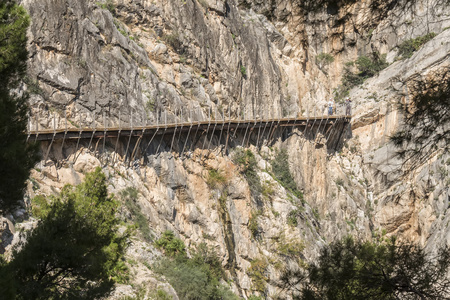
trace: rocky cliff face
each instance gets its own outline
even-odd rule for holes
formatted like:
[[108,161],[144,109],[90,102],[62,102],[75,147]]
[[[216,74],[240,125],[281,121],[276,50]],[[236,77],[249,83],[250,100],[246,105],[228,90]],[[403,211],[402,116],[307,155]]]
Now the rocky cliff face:
[[[55,142],[47,159],[33,171],[28,196],[56,193],[66,183],[77,184],[89,170],[101,164],[109,178],[111,192],[118,193],[129,186],[139,190],[139,204],[156,236],[166,229],[172,230],[191,246],[204,241],[216,248],[232,281],[232,288],[239,295],[263,294],[269,298],[289,294],[279,288],[279,275],[285,266],[296,267],[304,260],[314,259],[322,245],[349,234],[370,239],[373,233],[384,231],[427,245],[431,251],[438,245],[450,243],[448,204],[449,198],[449,154],[438,152],[406,177],[398,169],[399,161],[387,139],[398,127],[402,118],[396,106],[412,97],[409,83],[434,74],[449,66],[450,9],[440,0],[335,2],[280,0],[267,1],[173,0],[116,0],[108,11],[103,4],[92,1],[45,0],[35,1],[23,0],[22,4],[29,10],[32,21],[29,33],[30,50],[28,88],[32,93],[32,129],[52,128],[54,124],[85,127],[90,126],[130,124],[140,125],[172,120],[183,121],[226,117],[265,118],[322,114],[326,102],[340,82],[346,63],[373,52],[384,54],[391,65],[350,92],[354,107],[351,131],[347,132],[345,145],[333,151],[324,146],[324,137],[312,140],[295,131],[267,146],[250,148],[256,158],[262,191],[253,194],[238,162],[220,147],[216,136],[211,150],[202,150],[194,145],[189,153],[181,155],[177,146],[172,149],[169,141],[157,140],[133,162],[124,161],[127,141],[120,141],[118,149],[111,140],[100,156],[98,145]],[[170,287],[160,281],[143,265],[152,261],[160,254],[150,243],[136,239],[128,254],[137,261],[135,282],[150,287],[160,286],[173,293]],[[272,165],[278,149],[287,149],[289,168],[304,199],[298,198],[272,177]],[[404,41],[431,32],[438,34],[407,60],[396,60],[399,45]],[[256,289],[250,271],[251,261],[264,260],[264,291]],[[209,170],[218,170],[226,179],[219,184],[208,184]],[[13,240],[13,225],[5,221],[3,227],[2,242]],[[296,245],[302,255],[286,254],[280,245]],[[120,286],[116,295],[133,293],[131,286]],[[328,54],[334,59],[326,64],[317,59],[320,54]],[[198,146],[208,137],[200,136]],[[8,242],[1,247],[12,248]]]

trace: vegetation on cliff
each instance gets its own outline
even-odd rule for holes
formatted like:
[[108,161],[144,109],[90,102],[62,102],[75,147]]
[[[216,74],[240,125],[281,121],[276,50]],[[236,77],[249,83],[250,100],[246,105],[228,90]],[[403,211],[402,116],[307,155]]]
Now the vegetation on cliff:
[[251,191],[254,196],[259,196],[262,190],[261,181],[259,176],[257,172],[257,162],[254,154],[249,149],[245,150],[239,147],[233,154],[233,161],[240,167],[241,173],[243,173],[247,181]]
[[[152,241],[151,230],[150,232],[148,219],[151,218],[152,224],[159,224],[154,228],[165,228],[170,227],[175,228],[181,233],[183,233],[187,243],[191,243],[200,237],[198,234],[203,232],[203,237],[209,239],[211,244],[218,245],[221,249],[221,255],[225,251],[229,252],[219,259],[216,254],[212,255],[208,253],[209,251],[214,252],[211,250],[201,251],[199,247],[197,250],[192,250],[187,249],[185,244],[181,240],[176,238],[175,234],[168,232],[164,233],[162,238],[154,244],[164,250],[166,257],[162,259],[160,264],[154,267],[154,269],[161,274],[163,274],[176,290],[180,297],[184,299],[192,299],[197,298],[208,299],[233,297],[231,294],[227,295],[228,292],[224,285],[220,284],[222,280],[226,280],[223,274],[223,269],[221,272],[221,262],[225,262],[228,255],[228,264],[225,266],[233,277],[236,282],[236,288],[242,288],[243,293],[248,293],[252,291],[257,291],[262,295],[266,295],[272,297],[276,297],[272,293],[276,285],[276,277],[278,272],[273,269],[279,270],[282,266],[282,263],[293,261],[293,258],[300,257],[305,246],[308,246],[308,257],[318,247],[324,245],[320,242],[329,238],[334,239],[334,233],[333,228],[341,228],[340,224],[345,223],[344,216],[352,216],[351,222],[355,225],[356,221],[353,221],[353,213],[356,209],[360,210],[360,208],[364,209],[364,199],[359,203],[356,202],[355,209],[345,208],[341,203],[339,197],[344,198],[346,197],[347,203],[351,205],[344,205],[349,207],[354,204],[351,197],[356,198],[359,193],[356,191],[354,196],[352,188],[357,186],[352,184],[350,179],[348,185],[346,180],[345,190],[338,186],[337,189],[338,197],[334,197],[337,195],[333,191],[327,188],[329,186],[334,187],[333,182],[329,185],[329,174],[333,175],[335,170],[342,170],[338,166],[334,167],[332,164],[328,164],[329,159],[333,161],[333,157],[328,155],[326,161],[316,160],[317,156],[308,160],[315,163],[308,163],[312,167],[316,167],[320,164],[323,164],[327,169],[324,174],[325,181],[321,181],[319,189],[325,187],[323,190],[324,205],[316,205],[321,208],[321,212],[330,213],[324,216],[324,224],[329,221],[330,226],[319,228],[319,226],[315,227],[311,226],[309,222],[312,220],[310,210],[305,203],[302,208],[297,200],[292,198],[293,194],[297,195],[297,197],[301,198],[301,194],[297,190],[297,186],[289,170],[289,166],[286,152],[280,152],[279,154],[273,162],[269,162],[272,166],[272,173],[266,169],[267,174],[268,173],[282,185],[283,185],[288,192],[286,196],[287,199],[283,199],[285,194],[283,189],[277,189],[279,188],[278,184],[273,183],[272,178],[267,177],[267,175],[264,171],[256,169],[258,164],[263,165],[264,161],[258,163],[259,155],[248,150],[242,150],[240,154],[236,157],[236,161],[239,163],[242,174],[248,180],[252,193],[253,198],[248,196],[247,186],[245,185],[240,186],[240,182],[236,181],[236,185],[239,189],[232,189],[232,187],[228,188],[228,182],[234,182],[228,179],[228,169],[225,175],[220,169],[213,169],[210,165],[207,175],[207,184],[211,191],[211,195],[208,195],[207,190],[202,191],[202,195],[190,192],[197,191],[197,184],[200,177],[204,177],[205,172],[204,165],[196,166],[195,167],[182,169],[180,160],[178,160],[176,155],[170,157],[170,163],[166,164],[167,161],[164,155],[158,155],[156,159],[147,160],[143,165],[135,166],[138,168],[130,168],[126,170],[130,172],[122,176],[124,180],[112,181],[115,185],[114,188],[124,188],[127,184],[131,184],[131,177],[137,182],[133,182],[133,186],[136,186],[145,191],[144,195],[148,195],[148,202],[145,207],[143,205],[141,208],[137,200],[145,200],[142,198],[138,199],[138,193],[136,189],[128,188],[123,190],[123,191],[120,195],[124,201],[127,208],[131,215],[130,218],[134,223],[137,228],[139,228],[143,236],[146,237],[146,241],[148,242]],[[168,14],[163,13],[163,11],[171,11],[171,9],[167,9],[159,11],[157,9],[157,4],[152,3],[152,11],[156,14],[161,13],[161,19],[152,17],[148,19],[147,10],[142,10],[142,19],[138,22],[142,22],[148,30],[152,28],[151,24],[145,23],[149,20],[158,19],[159,25],[164,24],[163,28],[173,28],[170,35],[163,31],[161,31],[161,35],[150,30],[152,35],[159,36],[161,39],[157,42],[164,41],[176,47],[179,37],[175,29],[181,27],[173,26],[165,26],[170,24],[164,20],[168,19],[173,20],[181,19],[183,23],[187,24],[186,28],[190,27],[188,23],[189,17],[187,14],[174,15],[173,17]],[[187,31],[188,35],[182,35],[185,40],[186,36],[191,38],[190,43],[195,47],[206,50],[204,51],[200,51],[200,57],[206,57],[206,63],[207,69],[205,74],[214,74],[210,76],[206,76],[208,79],[211,85],[216,82],[219,82],[219,77],[224,78],[222,83],[229,83],[227,76],[221,76],[223,75],[218,69],[227,67],[229,61],[225,64],[220,61],[220,64],[214,65],[219,60],[210,59],[214,56],[207,56],[209,55],[219,53],[217,49],[212,47],[204,47],[208,43],[199,42],[194,38],[197,36],[201,36],[194,33],[199,33],[199,31]],[[160,81],[155,79],[149,80],[144,75],[148,73],[142,72],[142,78],[149,82],[156,82],[155,85],[149,85],[144,87],[148,91],[149,97],[148,105],[151,102],[156,105],[167,107],[168,109],[176,107],[183,107],[187,103],[184,98],[177,102],[177,106],[174,106],[169,97],[166,100],[166,93],[164,89],[160,88],[166,79],[165,80],[162,76]],[[355,62],[352,66],[348,66],[355,78],[349,76],[349,80],[359,81],[363,81],[365,77],[375,70],[375,75],[377,65],[373,63],[372,58],[366,58],[362,57]],[[34,202],[40,206],[38,207],[32,207],[35,214],[40,216],[44,220],[49,216],[53,208],[53,205],[49,205],[44,197],[38,197]],[[265,95],[265,91],[260,91],[260,87],[262,86],[261,82],[252,80],[247,81],[254,85],[255,89],[250,91],[246,92],[247,85],[240,86],[240,92],[243,97],[243,106],[248,104],[245,100],[250,96],[254,96],[256,91],[260,95]],[[295,239],[288,238],[284,239],[280,238],[277,240],[273,239],[274,242],[268,238],[272,235],[276,237],[282,230],[287,230],[290,236],[297,236],[301,234],[305,236],[305,243]],[[324,291],[320,290],[321,287],[315,286],[314,280],[310,278],[311,297],[321,296]],[[302,176],[307,173],[297,169],[295,175],[307,184],[312,182],[319,183],[312,177]],[[119,270],[124,266],[121,265],[119,260],[116,270],[109,275],[118,280],[126,279],[126,272],[117,272],[117,267]],[[217,12],[214,7],[205,11],[205,12],[210,20],[212,15],[213,19],[222,18],[223,16],[220,11],[220,7]],[[248,237],[247,231],[244,223],[249,213],[251,213],[251,217],[248,223],[248,228],[254,236],[260,235],[259,239],[251,242],[251,239],[246,240]],[[211,29],[210,23],[206,22],[204,25],[203,23],[199,27],[203,28],[201,37],[205,36],[205,39],[209,41],[212,33],[206,31],[203,29]],[[318,62],[322,65],[332,62],[333,58],[330,54],[318,56]],[[277,105],[276,99],[272,102],[272,98],[269,94],[268,100],[264,100],[257,97],[258,101],[253,104],[258,106],[261,104],[260,108],[267,103]],[[95,27],[96,25],[102,36],[105,32],[103,24],[99,23],[94,19],[92,19],[92,24],[85,22],[90,24],[94,31],[98,31]],[[149,257],[144,247],[140,244],[135,248],[143,252],[136,252],[136,255],[139,255],[139,260]],[[231,20],[230,25],[236,24],[239,28],[239,22],[232,22],[236,19],[232,18],[234,11],[227,11],[222,14],[226,14],[225,19]],[[248,31],[253,32],[253,25],[260,21],[257,21],[252,19],[245,23],[246,29],[252,29]],[[214,94],[211,86],[211,98],[217,106],[223,105],[222,98],[217,99],[213,98]],[[248,42],[249,48],[254,49],[258,48],[253,45],[261,45],[254,43],[248,39],[246,39],[247,35],[243,35],[243,41]],[[233,70],[239,72],[240,71],[242,75],[246,76],[247,69],[242,66],[240,69],[235,67],[232,63],[229,64],[234,66]],[[107,44],[106,46],[100,45],[102,52],[106,52],[107,47],[112,48],[117,50],[117,45]],[[252,72],[256,74],[266,74],[266,69],[268,74],[277,73],[266,68],[264,64],[262,64],[264,72]],[[112,80],[110,84],[107,79],[103,81],[107,84],[101,86],[111,85],[114,89],[121,90]],[[185,86],[190,86],[191,81],[195,83],[195,87],[199,87],[200,92],[202,88],[195,79],[187,81]],[[255,70],[253,62],[244,61],[248,70]],[[112,61],[111,66],[112,70],[118,69],[114,64],[118,61],[111,57],[110,61]],[[121,33],[128,37],[128,34],[123,34],[126,26],[118,26],[116,21],[116,25]],[[83,45],[85,50],[91,48],[89,43],[85,43],[80,41],[79,45]],[[268,250],[270,254],[270,259],[266,259],[266,257],[262,257],[261,259],[255,259],[255,258],[266,254]],[[169,52],[164,54],[172,61],[173,52],[169,48]],[[133,93],[129,93],[126,91],[140,91],[137,89],[130,88],[123,89],[127,95]],[[202,105],[203,109],[208,106],[211,102],[207,101],[203,102],[199,101]],[[188,6],[184,2],[181,11],[188,11]],[[263,199],[260,201],[256,201],[257,208],[263,208],[260,210],[255,209],[255,198],[259,198]],[[85,94],[84,99],[99,99],[99,98],[86,95]],[[371,217],[362,216],[360,220],[370,221]],[[38,26],[42,32],[47,32],[46,26]],[[316,199],[320,200],[322,196],[318,197],[311,195],[311,202]],[[256,61],[263,62],[267,60],[258,58],[262,57],[265,58],[257,53],[258,60]],[[126,72],[124,78],[129,77],[134,78],[131,73]],[[355,294],[350,293],[348,298],[359,298]],[[352,172],[353,174],[353,163],[358,163],[358,160],[351,160]],[[208,219],[205,223],[199,218],[197,218],[198,215],[203,218],[204,217]],[[121,53],[126,56],[126,51],[122,49],[122,51],[117,51],[119,55]],[[331,3],[346,3],[343,1],[328,1]],[[124,5],[118,7],[117,12],[120,13],[124,6]],[[117,165],[114,167],[122,167],[121,161],[117,161]],[[289,89],[295,90],[290,80],[289,85]],[[215,232],[219,232],[220,238],[215,239]],[[236,276],[236,271],[233,275],[233,268],[238,269],[238,276]],[[227,97],[233,93],[224,93],[224,98],[229,98]],[[245,55],[246,51],[243,48],[238,50]],[[201,201],[203,198],[208,201],[203,202],[208,204],[204,206]],[[216,36],[222,37],[222,33],[227,33],[227,31],[220,31],[222,32]],[[79,170],[78,168],[74,168],[70,165],[67,169],[73,170],[74,169]],[[167,67],[172,68],[172,63],[168,64],[168,66],[163,66],[163,69]],[[152,47],[154,43],[146,43],[146,46]],[[291,165],[291,167],[297,167],[301,165],[297,161],[297,165]],[[153,199],[151,200],[153,191],[157,193]],[[327,199],[331,194],[333,201],[328,201]],[[299,98],[292,97],[293,104],[297,98],[300,102]],[[160,143],[163,143],[164,135],[160,138]],[[155,173],[146,171],[150,170],[154,167]],[[223,231],[219,231],[215,230],[219,228],[223,226]],[[197,20],[202,20],[199,16],[194,15]],[[177,170],[177,168],[183,172],[172,172],[173,170]],[[60,176],[61,180],[66,180],[67,177]],[[8,283],[8,286],[13,286],[17,283]],[[361,179],[364,174],[365,173],[361,172],[362,175],[357,174]],[[294,206],[290,205],[286,200],[290,200]],[[149,96],[158,95],[155,99],[151,98]],[[230,107],[234,107],[233,102],[229,103]],[[328,205],[328,202],[336,204],[333,206]],[[232,3],[228,3],[226,7],[234,5]],[[292,41],[293,46],[297,46],[300,45],[293,42]],[[138,174],[139,176],[132,177],[131,174]],[[214,230],[203,230],[206,228],[213,228]],[[152,276],[153,272],[148,272],[148,276]],[[132,30],[139,29],[137,25],[136,27],[130,27],[134,29]],[[55,100],[54,98],[44,99],[52,101]],[[276,80],[269,80],[270,82],[274,82],[278,84]],[[59,102],[51,102],[54,103],[68,103],[61,101]],[[365,190],[369,189],[368,184],[366,184]],[[278,93],[279,89],[274,89],[275,93]],[[189,215],[189,212],[195,212],[195,216],[194,214]],[[11,282],[15,280],[13,277],[10,277]],[[200,83],[206,78],[200,78]],[[251,283],[249,283],[248,276],[251,278]],[[135,13],[135,8],[133,8],[131,12]],[[352,28],[344,24],[347,29]],[[316,39],[320,41],[320,34]],[[233,49],[239,48],[235,44]],[[63,25],[67,25],[72,24],[67,22]],[[305,147],[304,150],[308,150],[308,154],[310,154],[309,150]],[[69,94],[68,98],[70,99],[73,97]],[[50,296],[50,298],[55,298],[58,296]],[[111,1],[106,1],[107,4],[113,2]],[[66,282],[65,277],[61,282]],[[350,3],[355,1],[348,0],[349,4]],[[187,4],[193,4],[189,0]],[[94,36],[94,32],[88,36]],[[54,41],[49,38],[49,42],[53,42]],[[132,55],[133,51],[129,51],[130,55]],[[284,105],[280,104],[280,110]],[[223,157],[224,161],[229,157]],[[354,168],[355,172],[360,170],[355,168]],[[58,175],[61,174],[59,168],[58,171]],[[151,181],[148,179],[156,179],[155,181]],[[201,254],[193,254],[197,251]],[[176,72],[175,78],[179,77]],[[157,186],[154,190],[152,185]],[[338,213],[343,212],[341,217]],[[65,56],[70,57],[70,55],[63,54]],[[340,61],[338,59],[336,63],[337,65]],[[143,68],[139,71],[146,71]],[[71,11],[76,11],[76,9],[71,9]],[[119,38],[124,39],[119,34]],[[92,55],[92,57],[97,57],[97,55]],[[288,61],[288,57],[285,57],[286,61]],[[91,74],[87,76],[95,77]],[[186,94],[190,94],[190,89]],[[135,140],[130,138],[130,142]],[[296,151],[293,147],[291,151]],[[189,171],[185,175],[184,171]],[[145,181],[141,178],[141,177],[145,177]],[[51,179],[46,178],[46,180],[51,181]],[[195,177],[197,181],[192,181]],[[52,290],[57,292],[57,288]],[[83,294],[81,298],[86,298]],[[228,91],[235,90],[230,88]],[[151,107],[147,110],[152,111]],[[158,145],[157,153],[160,148]],[[335,181],[339,186],[338,180]],[[45,183],[45,185],[50,185],[52,184]],[[321,266],[317,265],[318,270]],[[288,83],[286,83],[286,88],[288,87]],[[314,170],[320,170],[318,167]],[[342,174],[337,173],[339,177]],[[263,176],[259,178],[258,174]],[[269,180],[260,180],[262,179],[271,179]],[[124,28],[122,31],[119,27]],[[181,56],[179,61],[182,62]],[[306,64],[305,69],[309,66]],[[172,3],[164,3],[167,5]],[[106,15],[102,15],[103,17],[107,17]],[[47,27],[51,28],[51,24]],[[86,31],[78,31],[82,33]],[[236,39],[234,35],[232,39]],[[39,37],[38,41],[43,37]],[[95,45],[97,45],[97,41],[95,41]],[[228,51],[229,48],[224,47]],[[56,57],[59,53],[55,53]],[[183,69],[182,65],[179,69]],[[79,94],[83,94],[82,90]],[[217,166],[215,163],[211,165]],[[310,172],[313,174],[318,172]],[[167,194],[165,192],[167,186]],[[156,189],[160,189],[160,191],[156,191]],[[328,189],[332,192],[328,193]],[[211,200],[207,198],[211,196]],[[296,227],[297,228],[288,227],[290,226]],[[224,239],[220,239],[223,235]],[[214,256],[212,260],[210,256]],[[114,8],[109,10],[114,11]],[[360,218],[359,213],[357,218]],[[210,227],[211,224],[215,227]],[[191,255],[186,254],[191,252]],[[264,41],[262,39],[257,41]],[[101,106],[103,110],[105,107]],[[112,110],[114,114],[114,107]],[[113,172],[111,176],[115,175]],[[338,179],[343,182],[341,178]],[[208,215],[212,216],[210,219]],[[258,225],[258,218],[260,223]],[[181,29],[185,30],[182,26]],[[108,40],[109,36],[105,39]],[[251,263],[250,267],[247,266]],[[185,17],[183,18],[177,18],[179,17]],[[40,52],[36,53],[40,55]],[[72,54],[74,53],[70,52],[68,53]],[[198,62],[196,65],[200,65]],[[147,70],[150,74],[150,70]],[[311,73],[315,75],[315,72]],[[110,77],[114,79],[114,76]],[[91,85],[95,87],[95,84]],[[307,89],[305,86],[305,92]],[[245,193],[241,192],[245,190]],[[189,197],[183,197],[187,195]],[[141,210],[145,208],[145,211]],[[303,209],[309,209],[306,211]],[[316,211],[312,212],[316,214]],[[216,227],[216,224],[220,226]],[[146,282],[143,279],[142,282]],[[158,88],[155,87],[157,84]],[[62,151],[64,152],[69,153],[66,151]],[[294,171],[293,168],[290,170]],[[337,211],[338,215],[335,214]],[[359,272],[357,269],[356,273]],[[31,280],[25,279],[29,281],[26,284]],[[365,68],[368,70],[363,70]],[[79,78],[84,78],[83,76]],[[64,150],[69,150],[65,148]],[[185,163],[187,162],[183,159]],[[64,238],[69,238],[64,236]],[[76,297],[70,296],[72,298]],[[166,17],[170,16],[170,18]],[[274,57],[275,61],[276,57]],[[269,77],[269,79],[273,77]],[[196,131],[195,135],[197,135]],[[301,147],[303,147],[302,143]],[[162,191],[162,193],[158,192]],[[327,229],[331,228],[331,230]],[[146,244],[145,248],[147,248]],[[311,266],[311,270],[313,270]],[[249,285],[253,284],[253,286]],[[176,63],[176,56],[175,61]]]
[[46,210],[41,210],[41,219],[35,228],[24,233],[22,241],[16,245],[12,260],[8,263],[4,262],[0,270],[0,293],[8,299],[96,299],[109,293],[116,281],[124,281],[128,275],[123,260],[123,256],[127,245],[128,233],[119,234],[119,219],[115,216],[119,205],[107,192],[106,179],[99,167],[94,172],[87,174],[84,182],[76,187],[66,185],[60,195],[52,197],[50,206]]
[[395,237],[385,240],[370,242],[356,241],[349,237],[323,248],[317,263],[313,263],[307,268],[307,272],[297,271],[286,272],[283,277],[284,283],[288,286],[293,287],[297,286],[300,298],[305,300],[324,299],[407,299],[447,299],[450,291],[450,280],[446,276],[450,268],[450,249],[442,248],[433,256],[427,254],[423,248],[413,244],[398,242]]
[[357,60],[347,63],[343,73],[342,82],[340,86],[334,91],[336,99],[341,101],[344,97],[348,96],[349,92],[352,88],[362,84],[365,80],[374,76],[384,69],[389,65],[386,61],[386,55],[381,55],[375,51],[371,56],[360,56]]
[[167,256],[158,261],[153,267],[156,272],[165,276],[176,291],[179,298],[183,300],[198,299],[202,300],[221,299],[229,300],[238,299],[230,290],[227,286],[220,283],[221,279],[225,279],[225,273],[220,260],[213,248],[210,247],[203,243],[199,245],[196,249],[190,249],[190,257],[187,256],[185,244],[170,231],[166,231],[156,242],[155,245],[164,251]]
[[435,37],[437,35],[433,32],[430,33],[413,39],[406,40],[399,45],[398,47],[399,49],[398,54],[402,59],[409,58],[413,55],[413,53],[419,49],[423,45]]
[[142,213],[141,208],[138,202],[138,197],[139,193],[137,189],[133,187],[128,187],[121,191],[118,196],[119,196],[121,201],[130,213],[131,214],[131,218],[134,224],[134,228],[138,229],[143,239],[147,241],[147,242],[151,242],[153,238],[149,224],[146,216]]
[[301,191],[299,191],[290,170],[288,159],[288,154],[286,149],[281,149],[277,154],[275,158],[272,162],[272,169],[275,178],[282,186],[301,200],[303,200],[303,195]]

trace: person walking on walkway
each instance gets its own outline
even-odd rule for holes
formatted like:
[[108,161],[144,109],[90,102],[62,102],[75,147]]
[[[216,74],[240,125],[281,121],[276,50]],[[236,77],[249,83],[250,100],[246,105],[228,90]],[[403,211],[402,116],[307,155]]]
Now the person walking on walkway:
[[333,115],[333,109],[334,103],[332,98],[331,97],[328,103],[328,114],[329,116]]
[[351,99],[348,97],[347,97],[345,102],[346,106],[346,115],[349,116],[351,115]]

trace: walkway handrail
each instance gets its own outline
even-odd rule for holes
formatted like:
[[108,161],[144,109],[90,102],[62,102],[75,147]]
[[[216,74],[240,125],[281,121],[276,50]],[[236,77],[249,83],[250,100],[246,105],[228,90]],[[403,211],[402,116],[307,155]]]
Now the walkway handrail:
[[[150,129],[156,128],[162,124],[156,125],[151,125],[123,127],[119,120],[119,127],[99,127],[95,125],[92,127],[66,127],[45,129],[33,130],[29,130],[30,135],[40,134],[72,132],[87,131],[95,131],[97,132],[104,131],[108,132],[113,131],[128,131],[132,129],[135,131],[139,131],[145,128]],[[326,117],[330,120],[337,120],[343,118],[349,121],[351,120],[352,116],[342,115],[334,115],[330,116],[324,115],[313,117],[286,118],[272,119],[262,119],[257,121],[256,124],[262,124],[274,122],[277,123],[285,123],[285,126],[293,127],[302,125],[301,121],[305,121],[320,120]],[[249,124],[255,124],[255,119],[242,120],[238,119],[231,119],[227,120],[218,120],[218,124]],[[188,127],[192,122],[184,122],[182,123],[168,123],[163,125],[163,127],[169,128],[182,127]],[[211,125],[213,122],[206,120],[196,122],[200,125]]]

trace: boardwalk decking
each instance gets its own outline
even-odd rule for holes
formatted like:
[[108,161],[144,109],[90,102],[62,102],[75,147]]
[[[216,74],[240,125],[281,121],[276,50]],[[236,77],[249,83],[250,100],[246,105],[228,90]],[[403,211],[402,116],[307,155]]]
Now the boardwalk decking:
[[87,128],[59,128],[28,131],[28,141],[45,141],[63,139],[75,139],[108,138],[124,136],[146,136],[144,135],[179,133],[184,131],[188,131],[193,128],[204,131],[237,130],[249,128],[257,128],[273,126],[282,127],[305,127],[318,126],[319,121],[323,126],[332,125],[338,121],[346,123],[350,122],[351,116],[340,115],[336,116],[324,116],[274,119],[238,120],[234,119],[226,120],[210,120],[179,123],[161,124],[155,124],[144,126],[105,127]]

